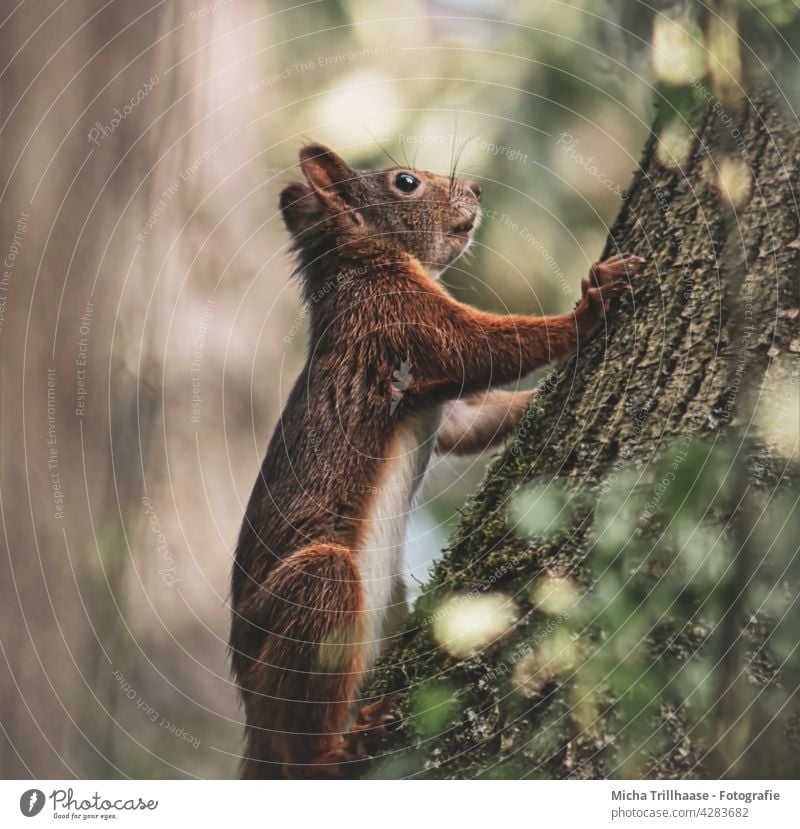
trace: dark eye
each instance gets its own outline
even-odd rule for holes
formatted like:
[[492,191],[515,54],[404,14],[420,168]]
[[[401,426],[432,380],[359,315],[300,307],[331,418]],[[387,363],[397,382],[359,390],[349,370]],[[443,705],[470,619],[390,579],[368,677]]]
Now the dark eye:
[[414,176],[409,173],[405,172],[397,174],[394,182],[396,187],[403,192],[408,193],[413,192],[420,185],[420,181]]

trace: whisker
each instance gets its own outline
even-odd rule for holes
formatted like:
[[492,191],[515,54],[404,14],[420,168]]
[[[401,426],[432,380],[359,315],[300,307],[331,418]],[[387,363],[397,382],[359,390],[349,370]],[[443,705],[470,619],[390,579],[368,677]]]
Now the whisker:
[[451,144],[450,174],[449,176],[450,182],[448,195],[452,198],[455,182],[454,176],[455,172],[456,162],[454,159],[456,150],[456,143],[458,132],[458,114],[457,110],[454,114],[454,125]]
[[456,174],[457,168],[463,154],[464,150],[466,147],[466,141],[460,147],[456,157],[452,173],[452,179],[455,183],[456,178]]
[[378,146],[387,157],[392,163],[396,167],[401,167],[401,166],[388,151],[381,142],[368,127],[364,125],[365,130],[368,132]]
[[455,175],[456,169],[459,162],[467,145],[474,140],[483,132],[488,128],[483,128],[478,130],[462,143],[461,147],[456,160],[456,165],[454,166],[453,175]]

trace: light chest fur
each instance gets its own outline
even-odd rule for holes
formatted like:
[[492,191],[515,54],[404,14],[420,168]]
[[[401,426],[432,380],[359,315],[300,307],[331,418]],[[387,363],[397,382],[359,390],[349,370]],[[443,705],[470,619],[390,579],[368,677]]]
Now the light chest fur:
[[370,665],[380,652],[388,618],[399,614],[402,609],[397,605],[405,602],[405,586],[402,575],[405,569],[404,548],[408,520],[436,444],[436,436],[441,422],[442,406],[433,406],[409,418],[400,426],[387,452],[365,520],[365,525],[357,555],[357,559],[362,581],[371,647]]

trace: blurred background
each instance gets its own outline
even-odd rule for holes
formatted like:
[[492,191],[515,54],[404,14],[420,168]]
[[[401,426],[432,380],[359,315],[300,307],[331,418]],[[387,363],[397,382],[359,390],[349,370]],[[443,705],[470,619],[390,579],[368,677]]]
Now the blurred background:
[[[0,774],[6,777],[225,777],[235,774],[243,727],[227,656],[229,570],[238,526],[271,432],[304,357],[306,319],[277,207],[278,192],[296,176],[297,149],[310,138],[327,143],[358,168],[391,166],[385,153],[418,168],[447,172],[457,157],[459,171],[482,182],[486,214],[472,252],[443,277],[457,298],[494,311],[542,314],[566,310],[578,299],[579,281],[599,254],[637,162],[658,102],[741,58],[739,34],[756,71],[763,53],[780,62],[787,94],[797,89],[797,5],[791,2],[719,3],[712,27],[703,23],[709,7],[699,3],[424,1],[313,0],[297,4],[251,0],[1,4],[2,270],[0,274],[0,353],[2,357],[2,572],[0,576]],[[487,461],[438,459],[409,534],[409,582],[418,589]]]

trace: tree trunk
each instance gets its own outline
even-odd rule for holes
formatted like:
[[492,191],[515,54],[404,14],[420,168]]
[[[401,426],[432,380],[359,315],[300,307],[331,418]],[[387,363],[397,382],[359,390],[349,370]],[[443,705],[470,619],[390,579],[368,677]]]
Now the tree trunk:
[[[397,643],[380,665],[369,693],[402,692],[402,721],[372,772],[375,776],[486,777],[790,777],[798,775],[798,585],[796,512],[797,484],[796,436],[791,434],[800,376],[798,326],[798,213],[795,198],[800,135],[771,96],[763,94],[747,105],[702,106],[690,115],[691,139],[682,143],[681,118],[658,118],[603,255],[631,249],[649,259],[633,290],[586,351],[549,374],[514,439],[493,462]],[[473,647],[453,644],[453,624],[469,627],[487,613],[484,593],[498,597],[494,631]],[[504,615],[515,620],[506,627],[496,620]]]
[[[0,778],[77,778],[234,774],[240,728],[223,645],[229,624],[217,591],[230,570],[222,539],[234,537],[239,518],[237,487],[251,486],[251,468],[240,461],[242,484],[210,475],[208,498],[196,498],[199,458],[239,450],[223,439],[234,422],[252,425],[252,413],[237,401],[250,379],[227,374],[231,396],[223,407],[221,393],[229,308],[236,308],[239,286],[212,288],[234,255],[255,256],[255,273],[274,237],[265,238],[255,210],[253,224],[220,220],[264,172],[262,134],[234,127],[252,121],[264,105],[253,96],[237,96],[212,80],[223,72],[234,88],[277,70],[259,60],[232,68],[227,50],[211,48],[228,26],[241,54],[255,54],[262,32],[246,24],[246,4],[231,4],[212,16],[182,4],[90,3],[3,5],[0,50],[8,62],[0,79],[0,215],[4,231],[0,245],[0,400]],[[192,413],[193,384],[202,375],[204,416],[198,424]],[[277,267],[261,289],[271,302],[286,277]],[[256,327],[262,324],[263,302],[251,302]],[[216,324],[208,325],[208,300],[216,300]],[[177,735],[202,733],[202,747]],[[204,578],[178,577],[183,568]]]

